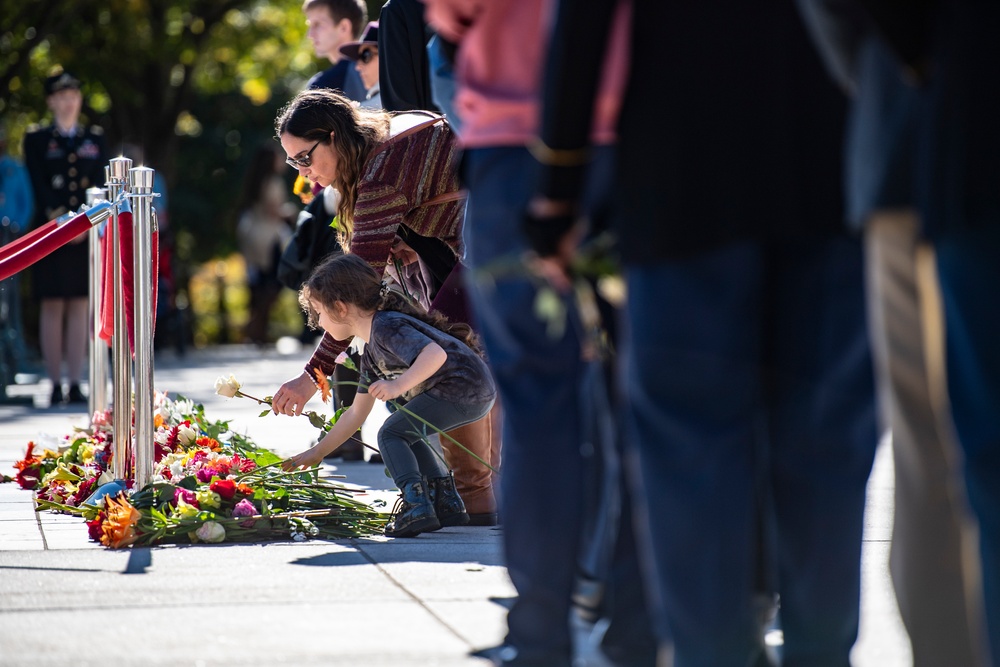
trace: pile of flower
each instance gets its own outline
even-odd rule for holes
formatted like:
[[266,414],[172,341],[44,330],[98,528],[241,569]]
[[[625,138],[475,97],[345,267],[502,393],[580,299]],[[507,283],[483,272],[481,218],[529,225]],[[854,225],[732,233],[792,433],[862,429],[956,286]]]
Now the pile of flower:
[[202,406],[181,397],[174,399],[157,393],[154,408],[155,466],[151,483],[129,494],[109,473],[113,452],[108,415],[100,415],[89,430],[80,430],[36,454],[36,443],[29,443],[25,458],[14,465],[19,471],[15,479],[23,488],[35,490],[38,508],[78,514],[86,520],[91,538],[111,548],[179,542],[236,542],[317,537],[340,538],[381,533],[388,517],[371,505],[355,500],[356,491],[319,477],[318,469],[288,472],[281,468],[282,459],[272,452],[255,445],[250,438],[229,430],[228,422],[207,420]]

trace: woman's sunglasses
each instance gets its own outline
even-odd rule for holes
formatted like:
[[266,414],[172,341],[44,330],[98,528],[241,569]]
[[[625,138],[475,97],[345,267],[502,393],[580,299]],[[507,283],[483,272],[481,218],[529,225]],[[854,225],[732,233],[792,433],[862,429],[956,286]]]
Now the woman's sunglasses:
[[366,49],[359,52],[358,59],[361,63],[366,64],[370,63],[374,58],[378,56],[377,50],[373,49]]
[[311,155],[315,149],[322,141],[322,139],[317,141],[312,148],[301,157],[287,157],[285,161],[289,165],[295,168],[307,168],[311,166]]

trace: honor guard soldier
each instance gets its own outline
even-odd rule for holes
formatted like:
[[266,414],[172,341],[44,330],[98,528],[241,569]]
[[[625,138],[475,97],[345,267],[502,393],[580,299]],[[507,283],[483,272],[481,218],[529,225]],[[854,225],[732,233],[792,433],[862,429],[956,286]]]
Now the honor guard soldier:
[[[103,131],[98,127],[83,127],[79,122],[83,101],[79,79],[59,68],[45,80],[46,103],[53,116],[52,124],[30,132],[24,138],[24,155],[35,198],[35,227],[79,208],[84,204],[86,188],[102,185],[104,181],[104,166],[107,160]],[[87,403],[79,385],[83,373],[88,339],[88,245],[84,234],[34,264],[33,293],[40,302],[40,345],[47,373],[52,383],[51,402],[53,406],[63,402],[62,369],[64,357],[69,383],[68,402]]]

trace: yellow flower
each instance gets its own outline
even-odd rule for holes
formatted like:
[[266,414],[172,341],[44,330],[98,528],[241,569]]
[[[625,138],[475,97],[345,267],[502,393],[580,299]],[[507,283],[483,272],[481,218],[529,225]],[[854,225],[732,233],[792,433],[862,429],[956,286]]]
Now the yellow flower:
[[127,547],[138,539],[135,527],[141,517],[141,513],[133,507],[129,501],[123,497],[119,500],[107,495],[106,509],[107,517],[102,525],[101,543],[111,548]]
[[200,512],[199,507],[186,503],[182,499],[177,502],[176,508],[173,513],[177,517],[182,519],[185,518],[195,518]]
[[221,507],[221,498],[218,493],[206,489],[204,490],[200,490],[196,492],[196,497],[199,504],[202,508],[209,507],[217,508]]

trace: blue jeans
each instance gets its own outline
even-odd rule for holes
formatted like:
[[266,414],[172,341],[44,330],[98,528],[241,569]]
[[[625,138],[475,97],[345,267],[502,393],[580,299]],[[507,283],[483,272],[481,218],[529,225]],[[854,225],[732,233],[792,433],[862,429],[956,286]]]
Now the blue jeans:
[[[837,239],[770,244],[745,242],[686,259],[628,268],[624,386],[632,437],[627,438],[637,512],[641,554],[649,572],[659,636],[671,638],[677,667],[749,666],[761,652],[761,629],[753,608],[762,567],[775,573],[781,604],[780,620],[784,634],[783,664],[846,667],[858,627],[862,527],[866,484],[877,445],[872,370],[866,333],[860,245],[855,240]],[[761,564],[761,535],[773,540],[763,551],[774,555]]]
[[984,603],[989,643],[994,665],[1000,665],[1000,418],[1000,310],[997,306],[996,292],[1000,282],[1000,266],[997,259],[1000,248],[1000,224],[982,228],[944,233],[935,243],[945,317],[947,378],[950,403],[956,431],[964,456],[964,471],[969,502],[978,522]]
[[[377,435],[379,447],[387,469],[398,487],[409,482],[418,481],[423,477],[434,478],[449,475],[439,440],[435,435],[481,419],[491,408],[494,402],[471,404],[459,404],[422,393],[407,402],[402,409],[397,409],[385,420]],[[412,415],[418,415],[425,423]]]
[[[518,596],[508,614],[508,643],[518,650],[519,661],[569,667],[571,659],[570,608],[580,564],[587,498],[602,492],[586,482],[588,466],[595,453],[584,442],[585,400],[582,391],[594,377],[581,357],[580,321],[572,297],[560,297],[567,314],[566,327],[553,332],[534,309],[539,287],[518,267],[527,246],[518,226],[534,187],[537,164],[524,147],[469,149],[464,156],[464,176],[470,195],[465,225],[466,257],[474,317],[500,390],[505,416],[500,502],[507,569]],[[592,186],[587,191],[596,198],[609,194],[611,151],[600,151],[591,172]],[[641,601],[630,609],[642,609]]]

